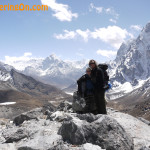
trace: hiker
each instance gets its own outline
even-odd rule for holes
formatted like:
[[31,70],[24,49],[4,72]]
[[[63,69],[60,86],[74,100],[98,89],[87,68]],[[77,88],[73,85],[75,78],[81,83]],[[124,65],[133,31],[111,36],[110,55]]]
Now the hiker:
[[91,68],[87,68],[86,70],[86,74],[81,77],[77,82],[78,86],[78,92],[81,97],[85,99],[86,105],[83,111],[85,113],[91,113],[95,114],[96,108],[94,94],[94,88],[93,84],[91,80]]
[[89,67],[92,69],[91,74],[91,79],[93,83],[94,87],[94,93],[95,101],[97,108],[97,113],[100,114],[107,114],[106,109],[105,95],[105,91],[104,86],[105,86],[104,79],[104,74],[101,68],[99,68],[95,60],[90,60],[89,63]]

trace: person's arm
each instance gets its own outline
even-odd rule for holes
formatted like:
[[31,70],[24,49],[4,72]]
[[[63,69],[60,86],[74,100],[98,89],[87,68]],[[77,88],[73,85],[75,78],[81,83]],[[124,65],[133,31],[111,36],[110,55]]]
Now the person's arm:
[[77,81],[78,88],[78,92],[81,96],[81,91],[82,93],[81,88],[81,79],[80,77]]
[[81,96],[82,93],[82,88],[81,84],[83,81],[85,77],[84,76],[80,77],[77,81],[78,87],[78,91]]

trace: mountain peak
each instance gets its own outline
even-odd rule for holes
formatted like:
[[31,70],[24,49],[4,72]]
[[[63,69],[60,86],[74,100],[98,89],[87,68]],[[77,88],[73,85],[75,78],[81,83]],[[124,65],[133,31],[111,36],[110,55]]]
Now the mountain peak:
[[57,54],[52,53],[54,54],[52,54],[47,58],[54,60],[60,60],[58,56],[55,55]]
[[150,22],[148,23],[147,23],[143,30],[145,32],[150,32]]

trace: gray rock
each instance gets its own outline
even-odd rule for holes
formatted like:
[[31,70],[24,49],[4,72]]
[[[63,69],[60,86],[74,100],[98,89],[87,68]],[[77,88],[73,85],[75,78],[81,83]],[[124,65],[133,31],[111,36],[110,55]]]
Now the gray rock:
[[0,121],[0,125],[6,125],[7,123],[5,121],[1,120]]
[[91,113],[86,113],[88,114],[77,114],[77,116],[80,120],[84,120],[90,123],[94,122],[96,120],[101,116],[103,115],[95,115]]
[[138,150],[150,150],[150,145],[149,147],[143,146],[145,147],[142,147]]
[[4,133],[3,135],[6,141],[4,142],[7,143],[11,143],[16,142],[29,136],[29,134],[25,128],[20,128],[16,130],[13,130],[13,128],[11,133]]
[[63,140],[68,142],[72,144],[81,145],[88,142],[99,146],[106,149],[107,150],[133,150],[133,146],[134,147],[132,138],[126,132],[120,125],[117,121],[112,118],[105,115],[97,115],[95,118],[93,115],[89,115],[89,117],[86,113],[86,115],[78,115],[78,121],[77,119],[68,121],[64,121],[60,129],[59,130],[58,134],[62,135]]
[[0,150],[16,150],[15,144],[13,143],[7,143],[3,144],[0,144]]
[[22,124],[25,120],[29,120],[34,119],[38,120],[38,116],[39,117],[43,116],[42,108],[37,108],[35,109],[25,113],[21,113],[23,114],[17,116],[17,117],[14,118],[13,122],[17,125],[18,125]]
[[139,121],[140,120],[146,124],[150,126],[150,121],[147,120],[141,117],[138,117]]
[[34,149],[30,147],[24,146],[26,147],[20,147],[16,150],[41,150],[39,149]]
[[17,125],[23,124],[22,123],[26,120],[37,119],[36,117],[32,118],[25,114],[22,114],[14,118],[13,122]]
[[60,104],[57,108],[58,111],[62,111],[67,112],[72,108],[72,104],[71,103],[67,101],[64,101],[61,103]]
[[72,107],[74,112],[82,112],[84,109],[86,105],[85,99],[80,97],[77,93],[78,92],[74,92],[73,97]]
[[104,149],[100,149],[102,148],[97,145],[94,145],[90,143],[86,143],[82,145],[71,145],[63,143],[57,143],[59,144],[47,150],[102,150]]
[[60,122],[72,120],[73,116],[72,116],[67,113],[62,112],[64,111],[58,111],[54,112],[50,117],[50,120]]
[[63,143],[63,141],[61,141],[57,143],[58,144],[54,146],[47,150],[70,150],[68,146]]
[[54,112],[56,109],[56,107],[50,103],[45,105],[42,107],[42,111],[46,116],[47,114],[45,113],[50,112]]

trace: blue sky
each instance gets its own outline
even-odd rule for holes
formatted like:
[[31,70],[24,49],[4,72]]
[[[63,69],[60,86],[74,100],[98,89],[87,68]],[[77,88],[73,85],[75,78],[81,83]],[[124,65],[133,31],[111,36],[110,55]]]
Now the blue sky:
[[0,60],[5,60],[5,56],[9,56],[9,60],[12,57],[18,57],[23,56],[25,52],[33,53],[26,57],[46,57],[53,53],[62,58],[63,59],[75,60],[86,59],[95,59],[101,62],[107,61],[115,58],[117,50],[122,42],[128,39],[135,37],[139,34],[141,30],[150,20],[149,16],[150,12],[149,5],[150,7],[150,1],[148,0],[78,0],[68,0],[70,1],[62,0],[1,0],[0,5],[13,4],[18,4],[23,3],[31,6],[36,5],[46,4],[50,7],[48,11],[22,11],[0,11]]

